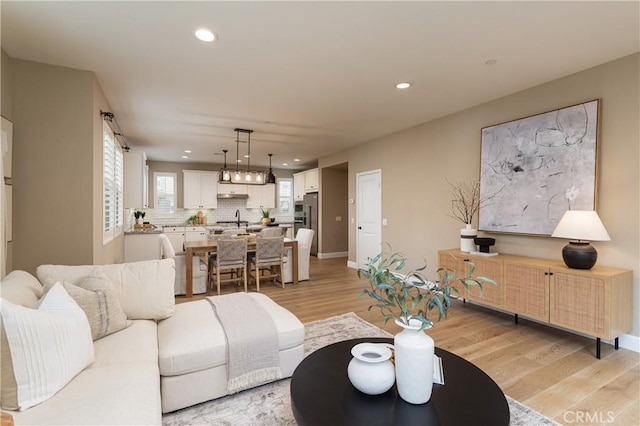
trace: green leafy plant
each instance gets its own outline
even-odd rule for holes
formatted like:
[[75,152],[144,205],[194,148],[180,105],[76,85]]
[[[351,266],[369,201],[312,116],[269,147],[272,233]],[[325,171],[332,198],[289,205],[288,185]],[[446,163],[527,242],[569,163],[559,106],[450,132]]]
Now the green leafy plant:
[[269,209],[262,209],[261,207],[260,212],[262,217],[265,218],[269,218],[270,216],[270,214]]
[[193,224],[197,223],[198,219],[198,214],[190,216],[187,220],[187,224],[193,225]]
[[433,326],[433,322],[428,317],[429,313],[435,309],[438,314],[438,321],[446,317],[453,300],[459,298],[458,290],[451,285],[458,280],[466,290],[476,285],[482,291],[483,283],[498,284],[488,277],[472,277],[475,267],[470,261],[466,277],[456,279],[453,271],[441,268],[436,271],[439,277],[436,281],[429,281],[422,271],[426,270],[426,263],[422,266],[404,273],[400,272],[406,267],[406,258],[400,252],[382,252],[368,261],[367,269],[358,269],[358,276],[368,279],[369,287],[360,291],[359,296],[366,295],[374,299],[375,303],[368,308],[369,312],[374,308],[379,309],[385,323],[391,319],[396,319],[409,326],[409,320],[418,320],[421,324],[421,329]]
[[144,211],[137,210],[135,211],[134,212],[134,218],[137,219],[144,218],[146,214]]

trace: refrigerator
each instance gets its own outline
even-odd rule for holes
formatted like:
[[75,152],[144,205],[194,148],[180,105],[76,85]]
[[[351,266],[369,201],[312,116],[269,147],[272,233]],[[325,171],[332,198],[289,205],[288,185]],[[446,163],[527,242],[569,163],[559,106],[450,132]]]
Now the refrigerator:
[[318,227],[318,193],[309,193],[304,195],[303,202],[303,222],[300,227],[314,230],[313,240],[310,255],[317,256]]

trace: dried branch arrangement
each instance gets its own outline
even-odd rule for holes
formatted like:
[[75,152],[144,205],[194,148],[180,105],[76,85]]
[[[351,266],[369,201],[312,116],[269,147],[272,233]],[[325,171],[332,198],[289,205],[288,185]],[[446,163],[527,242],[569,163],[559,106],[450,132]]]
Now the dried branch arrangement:
[[480,196],[480,181],[456,182],[453,183],[447,179],[447,181],[452,188],[452,201],[451,199],[452,212],[449,216],[465,224],[471,224],[474,216],[476,215],[482,203]]

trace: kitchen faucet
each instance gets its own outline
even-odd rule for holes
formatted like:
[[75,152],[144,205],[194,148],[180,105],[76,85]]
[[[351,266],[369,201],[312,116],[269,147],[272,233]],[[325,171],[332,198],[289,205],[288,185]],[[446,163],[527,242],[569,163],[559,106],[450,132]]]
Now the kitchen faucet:
[[237,218],[237,227],[240,228],[240,212],[238,208],[235,213],[235,217]]

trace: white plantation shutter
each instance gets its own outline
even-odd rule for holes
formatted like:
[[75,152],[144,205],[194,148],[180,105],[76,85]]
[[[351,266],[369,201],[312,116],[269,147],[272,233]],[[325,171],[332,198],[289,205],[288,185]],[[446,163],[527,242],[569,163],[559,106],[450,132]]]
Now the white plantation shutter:
[[155,208],[158,212],[171,213],[175,212],[177,195],[176,190],[176,185],[177,175],[174,173],[155,172],[154,174],[155,186]]
[[120,235],[123,229],[123,157],[122,152],[118,144],[116,143],[114,134],[105,121],[103,123],[103,245]]

